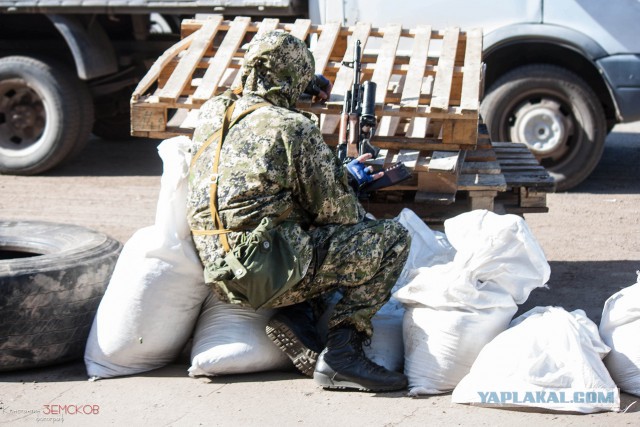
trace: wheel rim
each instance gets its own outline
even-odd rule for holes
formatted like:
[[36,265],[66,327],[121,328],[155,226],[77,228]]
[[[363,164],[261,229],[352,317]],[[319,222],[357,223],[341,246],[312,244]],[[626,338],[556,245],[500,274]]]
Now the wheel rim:
[[46,128],[47,113],[45,104],[39,93],[24,79],[17,78],[0,81],[0,149],[12,151],[23,151],[35,146],[41,140]]
[[505,114],[503,122],[503,136],[514,142],[518,142],[526,144],[537,158],[545,165],[549,166],[557,164],[569,154],[574,138],[574,127],[570,104],[565,100],[559,98],[553,94],[532,93],[524,94],[511,102],[505,109]]

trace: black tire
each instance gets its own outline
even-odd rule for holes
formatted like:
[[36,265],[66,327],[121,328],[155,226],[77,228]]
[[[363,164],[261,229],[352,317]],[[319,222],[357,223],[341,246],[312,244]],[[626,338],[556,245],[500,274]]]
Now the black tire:
[[51,59],[40,59],[22,56],[11,56],[0,59],[0,174],[32,175],[46,171],[80,152],[88,140],[93,122],[93,105],[88,89],[65,64]]
[[497,80],[488,90],[481,107],[481,114],[488,128],[493,141],[510,141],[526,143],[541,163],[555,180],[557,191],[564,191],[574,187],[587,178],[596,166],[601,158],[607,133],[607,125],[603,109],[596,95],[580,77],[565,69],[553,65],[535,64],[514,69]]
[[0,221],[0,371],[7,371],[45,366],[83,358],[87,338],[100,301],[105,291],[122,247],[119,242],[101,233],[79,226],[33,221]]

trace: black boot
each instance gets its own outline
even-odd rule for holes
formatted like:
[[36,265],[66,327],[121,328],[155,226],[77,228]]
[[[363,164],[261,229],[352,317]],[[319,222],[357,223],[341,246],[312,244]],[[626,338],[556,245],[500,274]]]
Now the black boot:
[[392,391],[406,389],[408,385],[407,377],[401,373],[390,371],[385,368],[374,363],[365,356],[362,346],[363,335],[351,327],[342,327],[331,330],[328,336],[327,347],[319,356],[314,374],[314,380],[325,388],[334,389],[353,388],[365,391]]
[[271,318],[266,327],[266,332],[270,339],[291,359],[298,370],[307,376],[312,377],[318,356],[323,347],[321,343],[317,332],[315,320],[310,305],[306,303],[281,308],[276,315]]

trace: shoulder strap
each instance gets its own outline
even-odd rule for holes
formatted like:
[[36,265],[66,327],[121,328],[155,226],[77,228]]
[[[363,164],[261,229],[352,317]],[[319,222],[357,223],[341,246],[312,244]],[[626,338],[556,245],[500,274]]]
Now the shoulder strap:
[[234,230],[225,229],[218,212],[217,207],[217,195],[218,169],[222,145],[228,130],[248,114],[264,106],[268,106],[272,104],[266,102],[253,105],[240,113],[235,119],[231,120],[235,107],[235,101],[226,109],[221,128],[208,138],[207,140],[194,156],[191,162],[192,167],[201,154],[211,143],[217,139],[217,145],[215,154],[212,165],[212,170],[210,188],[210,202],[209,202],[211,217],[216,230],[191,230],[196,234],[219,235],[225,252],[229,252],[230,248],[226,234]]

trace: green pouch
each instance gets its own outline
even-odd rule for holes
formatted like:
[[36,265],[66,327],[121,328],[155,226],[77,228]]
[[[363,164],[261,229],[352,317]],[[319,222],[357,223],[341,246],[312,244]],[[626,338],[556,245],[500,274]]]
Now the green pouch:
[[297,283],[302,279],[303,268],[300,264],[300,258],[294,249],[275,227],[273,219],[269,218],[263,218],[259,225],[248,235],[245,241],[237,245],[222,259],[218,261],[213,269],[207,271],[208,281],[221,283],[223,290],[230,294],[231,300],[239,300],[257,309],[276,297]]

